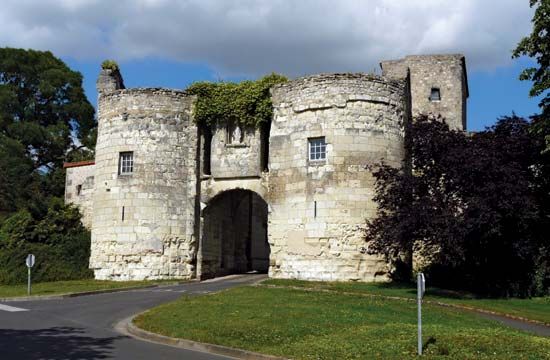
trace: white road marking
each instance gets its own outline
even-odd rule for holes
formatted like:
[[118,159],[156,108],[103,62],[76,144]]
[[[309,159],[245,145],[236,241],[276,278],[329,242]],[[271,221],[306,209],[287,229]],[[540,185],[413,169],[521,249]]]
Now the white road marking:
[[19,308],[10,306],[8,305],[0,304],[0,310],[5,311],[11,312],[15,312],[28,311],[28,309]]

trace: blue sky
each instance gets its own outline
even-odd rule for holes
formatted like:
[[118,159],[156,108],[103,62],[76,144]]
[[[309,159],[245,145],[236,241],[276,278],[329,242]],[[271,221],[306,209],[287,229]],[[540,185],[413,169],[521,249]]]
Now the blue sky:
[[322,72],[372,72],[381,60],[395,59],[414,54],[461,53],[466,56],[470,90],[468,106],[468,129],[479,130],[494,123],[497,118],[514,112],[524,117],[537,112],[538,99],[528,98],[530,83],[517,80],[519,72],[531,63],[529,59],[511,60],[511,52],[521,38],[530,33],[533,10],[528,7],[528,0],[499,0],[498,4],[484,0],[318,0],[77,0],[2,0],[0,11],[0,46],[49,50],[83,74],[85,90],[91,102],[96,104],[95,83],[102,59],[114,59],[119,62],[127,87],[161,87],[184,88],[194,81],[254,79],[272,71],[292,77]]
[[[472,131],[481,130],[493,124],[499,117],[509,115],[513,112],[521,116],[528,117],[538,111],[538,99],[528,97],[531,82],[517,80],[522,69],[533,64],[529,59],[519,59],[506,66],[500,67],[493,70],[470,70],[468,76],[470,95],[468,102],[468,129]],[[232,76],[222,77],[214,70],[204,64],[178,62],[162,59],[142,59],[120,63],[126,87],[153,87],[184,88],[196,81],[216,81],[220,80],[231,81],[237,81],[247,78],[254,78],[254,76]],[[69,58],[62,58],[72,69],[81,72],[84,78],[84,88],[89,99],[95,107],[97,99],[95,84],[100,68],[100,61],[80,61]]]

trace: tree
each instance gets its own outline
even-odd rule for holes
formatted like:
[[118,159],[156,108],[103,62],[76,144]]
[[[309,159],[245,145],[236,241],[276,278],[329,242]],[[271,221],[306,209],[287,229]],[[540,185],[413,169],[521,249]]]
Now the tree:
[[25,148],[17,141],[0,134],[0,220],[6,215],[15,211],[19,208],[23,207],[25,198],[22,196],[33,179],[27,174],[32,174],[33,168],[32,161],[26,157]]
[[27,270],[24,264],[24,260],[27,254],[32,253],[37,256],[37,263],[33,270],[33,280],[38,281],[53,281],[88,278],[92,277],[92,273],[88,268],[88,261],[90,254],[90,234],[81,223],[78,209],[70,205],[64,205],[62,199],[52,198],[48,203],[46,214],[40,219],[35,219],[28,210],[20,210],[13,214],[0,224],[0,283],[7,284],[25,283]]
[[532,18],[533,28],[531,34],[520,41],[513,53],[514,58],[521,56],[528,56],[536,60],[538,67],[531,67],[524,70],[520,75],[520,79],[533,81],[533,85],[530,91],[530,96],[538,96],[542,95],[546,92],[540,103],[542,114],[533,117],[534,126],[531,128],[538,134],[546,138],[546,151],[550,151],[550,93],[546,91],[550,90],[550,0],[530,0],[530,7],[536,7],[533,19]]
[[1,48],[0,53],[0,133],[21,143],[26,149],[28,156],[33,162],[36,169],[43,167],[51,168],[61,165],[67,152],[74,143],[73,136],[86,146],[93,149],[93,144],[89,143],[91,134],[96,125],[94,117],[94,109],[88,101],[82,88],[82,77],[80,73],[71,70],[60,60],[54,57],[51,52],[6,48]]
[[541,153],[543,145],[530,131],[530,124],[523,119],[514,116],[501,119],[492,127],[482,132],[469,135],[459,131],[450,131],[445,122],[420,118],[410,128],[410,153],[412,157],[412,171],[391,168],[383,164],[375,169],[376,189],[375,200],[379,205],[377,217],[367,223],[367,238],[370,252],[384,254],[390,260],[412,250],[429,264],[425,269],[434,284],[465,289],[489,295],[513,295],[528,296],[548,289],[549,273],[544,261],[549,245],[546,238],[545,227],[550,225],[543,209],[549,200],[545,177],[548,172],[548,164]]
[[94,109],[88,101],[82,88],[82,77],[80,73],[71,70],[50,52],[7,48],[0,48],[0,171],[2,178],[0,201],[0,213],[12,211],[27,200],[48,196],[61,196],[63,192],[62,164],[69,157],[76,157],[86,148],[93,149],[96,123],[94,117]]

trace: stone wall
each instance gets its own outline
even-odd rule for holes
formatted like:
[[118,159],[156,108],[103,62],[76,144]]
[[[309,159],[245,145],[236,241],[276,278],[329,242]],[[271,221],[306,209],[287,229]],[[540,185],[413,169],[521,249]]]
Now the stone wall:
[[[466,130],[466,108],[468,93],[468,88],[464,56],[457,54],[455,55],[425,55],[409,56],[399,60],[382,61],[381,66],[384,76],[395,78],[406,78],[408,69],[410,72],[412,109],[413,116],[420,114],[441,114],[452,129]],[[430,101],[431,88],[440,89],[441,101]]]
[[[267,200],[270,206],[268,230],[271,253],[269,273],[271,277],[316,280],[351,280],[374,281],[387,279],[388,266],[382,258],[365,254],[364,228],[366,219],[375,215],[376,205],[372,199],[374,195],[374,179],[365,166],[383,160],[389,165],[400,166],[404,156],[404,126],[410,116],[406,82],[362,74],[335,74],[314,76],[298,79],[273,88],[274,118],[271,125],[269,159],[269,192]],[[327,161],[308,161],[308,138],[325,137],[327,148]]]
[[[119,71],[102,70],[97,83],[99,94],[98,116],[99,122],[95,166],[67,167],[66,201],[78,205],[84,214],[84,224],[92,228],[92,250],[90,265],[98,279],[114,280],[207,277],[252,269],[265,270],[267,266],[271,277],[316,280],[349,280],[374,281],[387,279],[389,265],[380,257],[367,255],[364,236],[365,220],[375,216],[374,179],[366,166],[381,161],[398,168],[405,158],[404,139],[406,126],[411,120],[411,112],[442,114],[454,128],[464,129],[468,91],[464,58],[460,55],[409,56],[402,60],[381,62],[384,77],[361,74],[324,74],[297,79],[272,88],[274,115],[271,123],[260,129],[237,128],[233,125],[209,128],[195,126],[192,116],[194,98],[181,91],[161,89],[126,89]],[[309,161],[308,141],[324,136],[327,153],[326,160]],[[132,175],[119,174],[120,152],[133,152],[134,166]],[[435,102],[428,99],[432,86],[441,89],[441,100]]]
[[[90,266],[94,271],[96,279],[118,279],[122,280],[172,278],[189,278],[194,275],[195,267],[196,241],[194,234],[195,199],[197,182],[196,168],[197,156],[197,129],[192,120],[192,110],[193,98],[181,91],[158,89],[137,89],[105,91],[100,90],[99,103],[99,124],[96,150],[95,191],[93,201],[94,209]],[[132,175],[119,174],[119,156],[120,152],[133,152],[134,167]]]
[[210,158],[211,166],[211,175],[215,178],[231,178],[260,176],[261,170],[261,138],[259,129],[249,128],[239,128],[240,139],[235,139],[234,132],[235,127],[220,126],[212,129],[211,152]]
[[82,216],[82,223],[86,228],[91,229],[92,225],[93,206],[92,197],[94,190],[94,182],[95,166],[93,161],[86,161],[88,162],[72,163],[66,163],[64,166],[66,170],[65,197],[65,203],[77,206]]

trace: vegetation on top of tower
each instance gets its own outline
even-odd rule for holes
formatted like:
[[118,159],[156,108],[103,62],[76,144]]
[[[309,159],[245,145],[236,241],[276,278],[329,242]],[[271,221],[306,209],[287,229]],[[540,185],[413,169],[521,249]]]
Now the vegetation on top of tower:
[[104,69],[108,69],[114,71],[115,71],[119,70],[119,66],[117,62],[113,60],[111,60],[107,59],[109,60],[104,60],[101,65],[101,68]]
[[226,124],[230,122],[234,122],[244,126],[258,127],[263,123],[268,123],[271,119],[273,114],[271,97],[269,89],[276,84],[287,82],[287,78],[278,74],[273,73],[255,81],[248,80],[239,83],[223,82],[216,83],[208,82],[198,82],[193,84],[187,89],[188,93],[199,96],[198,97],[194,110],[195,121],[199,124],[209,125],[222,124]]

